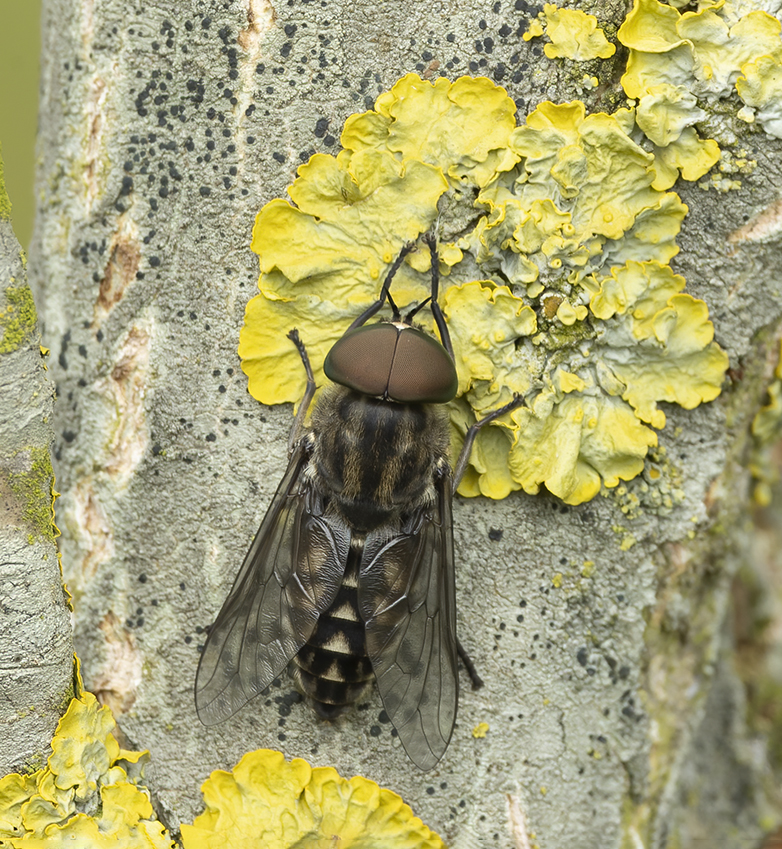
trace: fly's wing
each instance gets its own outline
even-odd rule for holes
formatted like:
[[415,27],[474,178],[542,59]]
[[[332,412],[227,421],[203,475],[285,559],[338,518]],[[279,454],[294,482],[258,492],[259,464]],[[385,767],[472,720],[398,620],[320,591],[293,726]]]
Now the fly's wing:
[[377,530],[367,536],[360,570],[358,594],[360,611],[365,623],[367,648],[384,706],[410,759],[422,770],[432,769],[448,747],[455,721],[458,698],[457,646],[455,616],[455,593],[450,476],[444,476],[438,481],[438,499],[435,505],[415,512],[400,533],[393,535]]
[[343,577],[351,536],[349,528],[337,520],[323,516],[322,501],[304,475],[308,459],[306,449],[300,444],[292,456],[287,470],[246,556],[232,588],[210,632],[201,656],[196,676],[195,699],[198,716],[204,725],[213,725],[225,720],[273,682],[311,635],[319,617],[333,602]]

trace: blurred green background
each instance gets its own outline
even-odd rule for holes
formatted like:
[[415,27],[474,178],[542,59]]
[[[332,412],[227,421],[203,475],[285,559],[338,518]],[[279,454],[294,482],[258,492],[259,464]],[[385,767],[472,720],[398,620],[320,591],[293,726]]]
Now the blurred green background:
[[0,142],[4,166],[6,188],[12,204],[12,220],[15,232],[22,246],[26,248],[31,237],[34,208],[33,179],[35,157],[40,43],[40,0],[0,0]]

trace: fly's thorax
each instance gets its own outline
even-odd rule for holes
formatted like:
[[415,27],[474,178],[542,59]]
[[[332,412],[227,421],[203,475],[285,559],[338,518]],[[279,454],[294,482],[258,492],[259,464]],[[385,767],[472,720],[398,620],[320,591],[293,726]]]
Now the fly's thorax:
[[440,405],[406,404],[370,397],[342,387],[334,387],[326,391],[313,412],[311,423],[314,442],[311,469],[321,489],[333,498],[344,517],[354,528],[368,530],[395,519],[419,506],[431,503],[435,500],[435,475],[447,460],[449,440],[446,414]]

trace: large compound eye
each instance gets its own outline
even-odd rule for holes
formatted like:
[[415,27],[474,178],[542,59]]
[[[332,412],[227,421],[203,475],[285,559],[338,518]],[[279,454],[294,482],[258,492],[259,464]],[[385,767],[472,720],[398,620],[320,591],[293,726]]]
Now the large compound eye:
[[458,379],[454,363],[445,349],[437,340],[414,328],[408,326],[399,332],[395,354],[388,382],[388,396],[396,401],[411,403],[444,403],[455,397],[458,386]]
[[324,363],[324,370],[328,379],[364,394],[375,397],[386,397],[402,403],[445,403],[455,396],[458,384],[454,363],[443,346],[433,338],[414,328],[408,327],[400,328],[391,324],[378,324],[358,328],[345,334],[330,350]]
[[333,345],[324,362],[324,372],[329,379],[363,394],[371,396],[385,396],[387,389],[397,343],[398,329],[390,324],[376,324],[360,327],[348,332]]

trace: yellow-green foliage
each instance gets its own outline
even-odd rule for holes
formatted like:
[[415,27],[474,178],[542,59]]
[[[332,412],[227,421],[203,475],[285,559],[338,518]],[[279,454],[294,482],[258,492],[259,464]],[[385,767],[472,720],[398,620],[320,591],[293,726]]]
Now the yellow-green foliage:
[[54,849],[68,847],[96,849],[168,849],[173,845],[161,823],[156,820],[146,790],[138,784],[148,754],[121,750],[114,736],[115,722],[108,708],[100,707],[92,694],[86,693],[72,701],[57,727],[47,767],[30,775],[9,774],[0,780],[0,845],[23,849]]
[[17,349],[31,338],[36,331],[37,314],[30,288],[26,285],[17,287],[9,286],[5,289],[5,307],[0,309],[0,354],[7,353]]
[[545,4],[542,11],[522,36],[525,41],[546,34],[551,42],[544,45],[544,53],[549,59],[560,58],[582,61],[599,58],[608,58],[614,55],[616,47],[607,40],[603,31],[597,25],[597,18],[580,10],[560,9],[553,4]]
[[298,849],[302,847],[338,847],[347,849],[445,849],[442,841],[417,818],[399,796],[362,777],[344,779],[331,767],[313,768],[302,759],[287,762],[281,753],[269,750],[258,750],[245,755],[232,772],[215,771],[203,785],[206,810],[190,825],[182,825],[183,849]]
[[[686,209],[676,194],[657,188],[657,158],[634,142],[634,111],[587,115],[583,103],[542,104],[517,128],[513,104],[503,89],[483,78],[427,82],[410,73],[379,98],[373,110],[348,118],[342,136],[343,151],[336,157],[318,153],[303,167],[289,191],[293,204],[276,199],[259,211],[251,243],[261,260],[260,294],[249,302],[239,345],[252,396],[267,404],[299,400],[304,390],[304,372],[286,332],[296,326],[311,353],[319,384],[323,357],[357,314],[376,299],[382,277],[404,243],[435,227],[439,240],[442,281],[441,300],[455,349],[460,397],[450,405],[455,450],[468,425],[520,392],[530,405],[480,432],[460,492],[502,498],[515,488],[537,493],[541,484],[571,504],[591,499],[601,488],[635,477],[666,418],[656,404],[664,400],[691,408],[718,395],[728,359],[714,342],[706,304],[682,293],[685,281],[667,268]],[[429,290],[429,255],[424,249],[409,255],[392,286],[399,304],[424,299]]]

